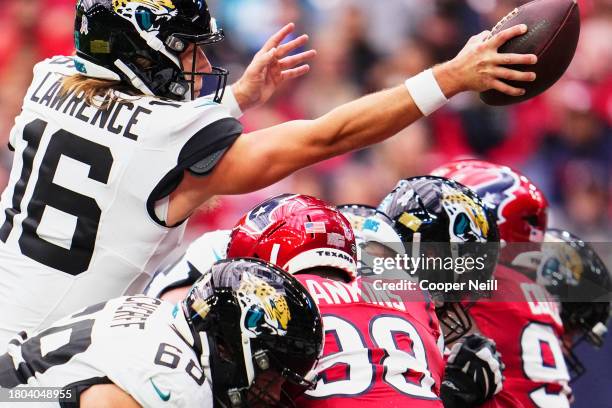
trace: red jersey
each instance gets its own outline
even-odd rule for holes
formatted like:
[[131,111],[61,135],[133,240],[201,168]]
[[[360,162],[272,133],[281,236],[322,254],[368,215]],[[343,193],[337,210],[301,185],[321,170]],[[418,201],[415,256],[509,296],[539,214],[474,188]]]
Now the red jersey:
[[316,388],[297,400],[296,405],[300,407],[327,407],[342,408],[365,407],[394,407],[439,408],[443,406],[439,396],[444,367],[440,330],[433,306],[424,295],[421,301],[404,301],[398,294],[388,291],[373,289],[372,285],[359,279],[349,284],[317,276],[300,274],[295,276],[308,290],[318,305],[323,319],[325,334],[324,354],[318,366],[319,378]]
[[[506,366],[504,373],[505,379],[502,393],[515,398],[526,408],[558,408],[569,407],[571,391],[568,385],[569,376],[560,344],[563,328],[558,308],[558,304],[552,301],[545,290],[521,273],[504,266],[498,266],[495,272],[498,285],[491,298],[474,303],[468,311],[482,334],[494,340]],[[494,400],[502,399],[499,395]]]

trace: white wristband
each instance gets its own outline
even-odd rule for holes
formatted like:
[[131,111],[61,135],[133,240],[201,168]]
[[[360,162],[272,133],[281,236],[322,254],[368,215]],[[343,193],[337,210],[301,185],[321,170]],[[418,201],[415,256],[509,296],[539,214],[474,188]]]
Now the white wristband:
[[221,103],[230,110],[231,116],[237,119],[241,117],[243,113],[236,99],[232,89],[231,85],[225,86],[224,95]]
[[432,69],[428,69],[406,80],[405,85],[416,105],[423,115],[427,116],[434,112],[448,102],[439,85],[434,76]]

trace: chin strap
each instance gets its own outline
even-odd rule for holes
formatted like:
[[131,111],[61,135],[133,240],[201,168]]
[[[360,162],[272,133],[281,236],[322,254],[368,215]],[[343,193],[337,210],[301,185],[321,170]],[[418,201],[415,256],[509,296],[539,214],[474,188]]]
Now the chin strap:
[[249,337],[245,334],[242,329],[242,343],[243,355],[245,366],[247,378],[247,384],[252,384],[255,378],[255,372],[253,364],[253,358],[250,341]]
[[154,94],[135,73],[122,61],[118,59],[113,63],[117,68],[127,76],[130,82],[134,87],[142,92],[146,95],[154,96]]

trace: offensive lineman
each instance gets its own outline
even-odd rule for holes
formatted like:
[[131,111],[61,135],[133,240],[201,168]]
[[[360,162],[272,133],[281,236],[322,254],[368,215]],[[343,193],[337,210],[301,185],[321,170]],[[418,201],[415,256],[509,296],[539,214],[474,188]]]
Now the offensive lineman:
[[287,380],[302,390],[311,385],[306,378],[320,355],[323,340],[321,318],[311,297],[295,279],[272,265],[254,259],[237,259],[216,263],[207,275],[198,280],[183,301],[176,305],[143,296],[121,297],[91,306],[57,322],[49,328],[29,338],[23,333],[9,345],[9,351],[0,357],[0,387],[28,390],[26,386],[63,388],[64,401],[41,406],[51,406],[91,408],[182,407],[265,407],[275,405],[280,399],[280,387]]
[[[470,39],[456,57],[393,88],[350,102],[315,120],[294,121],[241,136],[242,126],[220,102],[227,71],[212,67],[200,48],[223,39],[203,0],[78,0],[75,24],[76,57],[57,57],[38,64],[9,141],[16,154],[9,181],[0,203],[0,309],[7,312],[0,315],[0,348],[17,332],[43,327],[58,317],[91,303],[121,294],[139,292],[160,260],[179,244],[188,216],[214,195],[245,193],[267,186],[310,164],[384,140],[445,103],[449,97],[464,91],[482,91],[493,88],[514,96],[524,92],[500,80],[534,81],[535,73],[517,71],[506,66],[536,63],[536,55],[498,54],[497,49],[509,39],[527,32],[524,25],[515,26],[488,38],[488,31]],[[288,47],[278,46],[279,41],[261,52],[259,74],[274,85],[288,76],[306,72],[300,56],[283,57]],[[203,78],[218,80],[214,99],[194,99],[203,87]],[[235,98],[252,102],[252,91]]]

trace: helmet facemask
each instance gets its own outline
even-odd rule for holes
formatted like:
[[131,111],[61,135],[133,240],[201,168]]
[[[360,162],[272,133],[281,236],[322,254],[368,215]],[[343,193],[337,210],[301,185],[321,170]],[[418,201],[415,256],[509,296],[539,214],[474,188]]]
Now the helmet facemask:
[[212,351],[209,356],[213,385],[213,391],[217,400],[221,405],[233,408],[252,407],[280,407],[293,406],[292,399],[306,391],[315,387],[314,365],[303,366],[279,359],[268,345],[275,342],[272,336],[263,336],[263,339],[250,339],[242,333],[242,341],[229,341],[228,337],[236,338],[240,329],[236,326],[236,333],[232,336],[221,337],[208,335],[208,343]]
[[608,320],[611,305],[607,302],[596,302],[592,303],[582,302],[562,302],[561,317],[563,322],[565,333],[562,345],[564,355],[570,376],[570,383],[574,382],[586,372],[586,368],[574,351],[578,345],[585,341],[598,349],[602,347],[608,330],[605,324]]
[[612,275],[593,247],[576,236],[566,231],[555,229],[549,229],[546,234],[546,241],[538,258],[534,256],[534,265],[537,283],[543,286],[561,305],[560,315],[564,328],[563,348],[572,383],[587,370],[573,351],[583,340],[597,348],[602,347],[607,330],[606,326],[610,317],[612,285]]
[[261,350],[253,354],[253,361],[255,368],[256,375],[255,379],[251,384],[244,398],[249,407],[294,407],[293,399],[300,395],[307,390],[314,389],[316,385],[314,372],[311,367],[307,368],[309,375],[304,376],[284,366],[273,354],[265,350]]
[[[169,86],[169,90],[179,97],[183,95],[184,98],[190,92],[190,100],[194,100],[202,94],[202,90],[210,90],[210,93],[204,92],[207,95],[212,95],[212,100],[217,103],[221,103],[227,83],[228,70],[215,66],[210,66],[210,72],[202,71],[198,71],[198,61],[203,58],[207,58],[204,51],[205,47],[223,40],[224,36],[223,31],[215,29],[215,33],[204,37],[175,33],[170,35],[165,41],[166,47],[172,50],[177,56],[184,81],[183,83],[179,82],[173,83]],[[184,52],[191,52],[191,64],[184,66],[181,57]],[[198,88],[198,81],[202,82]]]
[[469,315],[467,307],[458,302],[451,302],[447,301],[440,305],[441,306],[436,305],[436,314],[440,323],[444,336],[445,345],[450,345],[464,336],[469,333],[472,328],[472,321]]

